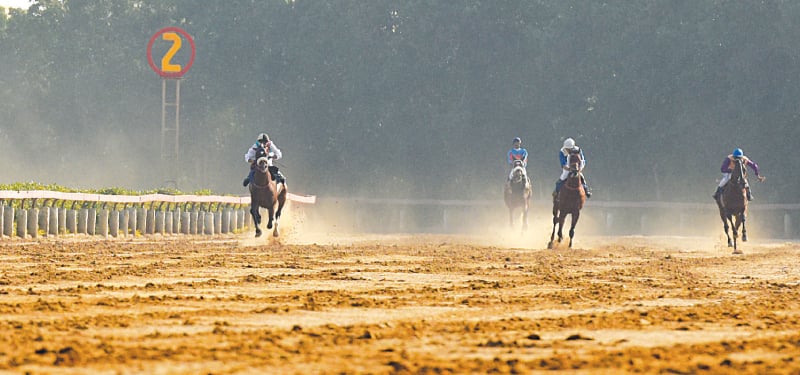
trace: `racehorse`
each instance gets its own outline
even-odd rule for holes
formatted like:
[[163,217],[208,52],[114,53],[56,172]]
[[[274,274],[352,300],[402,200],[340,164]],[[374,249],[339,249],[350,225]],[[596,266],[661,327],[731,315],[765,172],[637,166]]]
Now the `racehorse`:
[[279,237],[278,222],[284,205],[286,200],[287,192],[285,184],[281,184],[280,192],[278,186],[272,178],[270,170],[278,168],[272,165],[272,155],[268,155],[264,149],[260,148],[256,154],[255,170],[252,181],[249,185],[249,189],[251,197],[251,205],[250,212],[253,218],[256,229],[255,237],[260,237],[262,232],[259,226],[261,222],[261,215],[259,211],[260,207],[266,208],[269,216],[267,224],[267,229],[272,229],[274,220],[274,226],[273,237]]
[[585,203],[586,197],[582,182],[582,178],[579,170],[580,158],[578,154],[571,154],[569,157],[569,165],[570,171],[568,177],[562,184],[553,203],[553,229],[548,247],[551,250],[554,246],[554,238],[556,231],[556,226],[558,226],[558,242],[560,243],[563,238],[562,232],[566,216],[571,214],[571,226],[569,232],[569,247],[572,248],[575,227],[580,217],[580,211]]
[[530,180],[526,174],[523,166],[521,160],[515,160],[511,175],[512,177],[509,185],[504,190],[504,200],[509,212],[509,223],[513,228],[514,218],[514,212],[517,207],[520,207],[522,211],[522,230],[527,230],[528,226],[528,213],[530,197],[532,196],[532,189]]
[[[741,225],[742,232],[742,241],[747,242],[746,222],[747,201],[745,188],[746,184],[746,174],[745,165],[741,159],[734,159],[734,166],[732,170],[730,179],[724,187],[721,196],[717,199],[717,203],[725,232],[728,242],[728,247],[734,247],[733,254],[742,254],[737,245],[738,230]],[[732,229],[733,235],[733,240],[729,234],[729,224]]]

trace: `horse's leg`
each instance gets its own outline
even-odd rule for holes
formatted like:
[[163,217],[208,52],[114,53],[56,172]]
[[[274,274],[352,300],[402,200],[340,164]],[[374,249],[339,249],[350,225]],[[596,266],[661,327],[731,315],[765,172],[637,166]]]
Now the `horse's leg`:
[[731,224],[733,235],[733,247],[734,249],[733,254],[738,254],[742,253],[738,250],[737,242],[738,236],[738,228],[740,223],[738,215],[734,215],[732,216],[731,217]]
[[749,239],[747,238],[746,223],[746,214],[747,213],[743,212],[740,217],[741,218],[742,234],[742,241],[745,242]]
[[268,215],[269,215],[267,225],[267,229],[272,229],[273,225],[275,210],[274,205],[267,207]]
[[723,227],[727,240],[728,247],[733,247],[733,243],[731,238],[729,234],[729,223],[728,216],[726,215],[721,215],[723,223]]
[[250,212],[255,226],[256,231],[255,233],[255,237],[260,237],[262,233],[259,226],[260,224],[261,219],[260,214],[258,211],[258,206],[255,204],[251,204]]
[[566,217],[568,213],[564,211],[561,211],[558,220],[559,227],[558,230],[558,242],[560,243],[563,239],[563,231],[565,220]]
[[553,227],[550,240],[548,244],[548,249],[552,249],[554,244],[553,243],[556,230],[556,226],[558,222],[558,209],[554,207],[553,212],[553,220],[552,218],[553,223]]
[[577,211],[572,213],[571,222],[571,227],[569,231],[570,242],[569,243],[569,248],[571,248],[573,243],[574,231],[575,228],[580,216],[580,212],[579,210]]

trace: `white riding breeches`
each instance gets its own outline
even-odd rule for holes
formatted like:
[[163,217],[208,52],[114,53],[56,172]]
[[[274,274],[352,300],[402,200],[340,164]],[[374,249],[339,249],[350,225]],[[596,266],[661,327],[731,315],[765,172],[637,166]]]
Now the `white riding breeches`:
[[571,171],[562,169],[562,172],[560,178],[561,181],[565,181],[568,177]]
[[721,187],[723,187],[730,179],[731,173],[723,173],[722,179],[720,181],[718,186]]

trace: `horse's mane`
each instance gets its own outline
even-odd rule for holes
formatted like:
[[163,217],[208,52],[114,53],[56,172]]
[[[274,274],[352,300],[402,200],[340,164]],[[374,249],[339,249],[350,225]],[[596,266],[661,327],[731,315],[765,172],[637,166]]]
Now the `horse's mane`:
[[733,159],[734,167],[731,172],[731,181],[732,183],[735,179],[737,183],[744,183],[744,179],[746,178],[747,172],[744,164],[744,160],[740,159]]

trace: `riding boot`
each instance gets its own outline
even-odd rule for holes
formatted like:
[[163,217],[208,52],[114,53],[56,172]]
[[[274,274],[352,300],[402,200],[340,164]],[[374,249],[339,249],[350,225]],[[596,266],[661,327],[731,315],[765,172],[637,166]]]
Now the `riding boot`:
[[244,180],[242,185],[246,187],[249,184],[253,177],[255,170],[251,168],[251,169],[247,177]]
[[723,191],[723,187],[720,187],[718,186],[715,193],[714,193],[712,197],[716,200],[720,200],[719,199]]
[[286,183],[286,179],[284,175],[279,171],[276,174],[275,179],[277,183],[281,183],[285,184]]
[[745,188],[746,192],[746,196],[748,201],[752,201],[753,199],[753,197],[749,186],[746,186]]
[[559,179],[560,180],[557,180],[555,187],[555,189],[552,194],[553,198],[555,199],[557,196],[562,184],[563,184],[563,181]]
[[591,198],[592,194],[592,193],[589,189],[588,185],[585,183],[584,182],[583,186],[585,193],[585,194],[587,198]]

